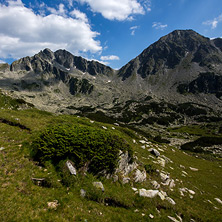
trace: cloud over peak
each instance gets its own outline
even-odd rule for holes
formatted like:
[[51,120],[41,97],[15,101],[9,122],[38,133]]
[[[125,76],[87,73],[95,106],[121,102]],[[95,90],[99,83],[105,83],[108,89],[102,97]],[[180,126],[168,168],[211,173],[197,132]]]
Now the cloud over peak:
[[13,1],[9,0],[6,4],[0,4],[0,52],[1,58],[19,58],[28,55],[32,55],[37,52],[46,47],[55,50],[62,48],[66,49],[75,54],[79,54],[82,52],[88,52],[95,53],[101,51],[102,49],[100,42],[94,39],[100,34],[98,32],[92,31],[86,15],[75,9],[72,13],[73,18],[65,16],[66,12],[64,5],[60,4],[56,9],[46,9],[51,13],[47,15],[41,14],[37,14],[31,9],[24,6],[21,0]]

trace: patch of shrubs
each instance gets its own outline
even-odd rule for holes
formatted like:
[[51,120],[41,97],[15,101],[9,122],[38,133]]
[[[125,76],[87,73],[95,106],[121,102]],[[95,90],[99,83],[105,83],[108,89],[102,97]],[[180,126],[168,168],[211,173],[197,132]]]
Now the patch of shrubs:
[[75,125],[64,123],[66,124],[59,124],[53,125],[49,127],[37,136],[34,140],[32,144],[32,151],[34,159],[38,160],[40,163],[44,164],[45,161],[51,161],[54,165],[58,165],[60,161],[68,159],[74,162],[75,166],[79,168],[83,167],[87,162],[89,172],[96,174],[103,172],[109,173],[113,173],[117,165],[119,157],[119,150],[122,150],[124,152],[128,151],[130,156],[133,157],[133,153],[131,148],[128,143],[118,136],[113,133],[92,127]]
[[214,145],[218,145],[222,144],[222,137],[201,137],[196,140],[195,141],[183,144],[181,147],[182,150],[186,150],[191,151],[197,153],[203,153],[207,151],[203,151],[205,150],[200,147],[208,147]]

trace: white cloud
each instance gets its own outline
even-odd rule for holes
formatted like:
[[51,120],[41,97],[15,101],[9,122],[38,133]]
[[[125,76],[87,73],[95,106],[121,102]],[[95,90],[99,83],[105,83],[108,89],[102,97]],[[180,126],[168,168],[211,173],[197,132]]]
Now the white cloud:
[[[20,0],[16,1],[9,1],[7,5],[0,4],[0,55],[1,59],[12,58],[20,58],[28,55],[32,55],[47,47],[53,50],[61,48],[65,49],[77,55],[84,52],[89,52],[93,53],[100,52],[102,49],[100,42],[94,39],[100,34],[91,30],[91,27],[86,18],[82,19],[78,18],[79,19],[70,18],[62,16],[57,13],[45,16],[40,14],[35,14],[31,9],[24,6]],[[61,5],[58,10],[61,15],[65,11],[64,6]]]
[[47,7],[47,10],[51,13],[57,15],[66,16],[66,12],[64,4],[60,3],[62,4],[59,4],[57,11],[55,8]]
[[211,26],[212,29],[215,29],[220,21],[221,23],[222,21],[222,14],[212,20],[210,20],[203,22],[204,25],[208,25]]
[[168,27],[168,25],[167,24],[163,24],[159,22],[153,22],[153,23],[152,27],[156,29],[161,29],[162,30]]
[[137,28],[138,30],[139,26],[132,26],[131,28],[130,26],[131,34],[131,35],[135,35],[135,32]]
[[120,58],[118,56],[114,55],[109,55],[107,56],[102,56],[99,58],[103,61],[116,60],[120,60]]
[[0,64],[5,63],[7,63],[5,61],[1,60],[0,59]]
[[83,4],[85,3],[88,4],[93,12],[97,12],[102,14],[106,19],[113,20],[123,21],[124,20],[133,20],[133,15],[138,14],[145,14],[145,10],[150,11],[150,7],[147,6],[151,4],[149,0],[140,0],[140,2],[138,2],[138,0],[91,0],[75,0]]
[[79,19],[86,23],[88,23],[88,19],[85,13],[83,13],[80,11],[76,9],[74,9],[71,13],[70,11],[70,15],[77,19]]

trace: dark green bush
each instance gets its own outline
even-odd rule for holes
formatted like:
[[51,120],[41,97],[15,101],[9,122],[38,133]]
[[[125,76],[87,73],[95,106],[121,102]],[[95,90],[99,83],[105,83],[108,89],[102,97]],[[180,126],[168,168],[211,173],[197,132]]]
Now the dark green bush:
[[156,169],[154,165],[150,164],[146,164],[145,166],[144,164],[145,171],[149,174],[151,175],[155,173],[156,171]]
[[108,173],[112,173],[115,169],[117,165],[119,156],[119,150],[122,150],[123,152],[128,151],[132,158],[132,150],[128,144],[122,139],[118,136],[113,133],[108,132],[103,130],[91,127],[85,126],[80,126],[68,124],[57,124],[49,127],[36,138],[35,139],[32,144],[33,150],[33,154],[34,158],[42,163],[46,161],[51,160],[53,164],[58,164],[62,160],[68,159],[74,162],[77,169],[85,165],[83,164],[89,163],[89,172],[96,174],[100,172],[105,171]]

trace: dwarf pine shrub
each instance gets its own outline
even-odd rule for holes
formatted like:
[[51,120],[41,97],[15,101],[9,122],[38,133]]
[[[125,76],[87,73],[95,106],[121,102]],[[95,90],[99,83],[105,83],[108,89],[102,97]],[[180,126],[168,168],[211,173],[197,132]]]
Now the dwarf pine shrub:
[[52,161],[52,163],[56,165],[62,160],[69,159],[74,162],[75,166],[79,168],[84,166],[84,164],[89,163],[89,172],[96,174],[100,172],[104,171],[108,173],[112,173],[117,166],[119,155],[119,150],[122,150],[124,152],[128,151],[132,158],[132,150],[128,143],[121,138],[117,135],[94,127],[75,125],[64,123],[66,124],[59,124],[53,125],[49,127],[38,135],[33,141],[32,146],[34,158],[44,164],[45,161]]

